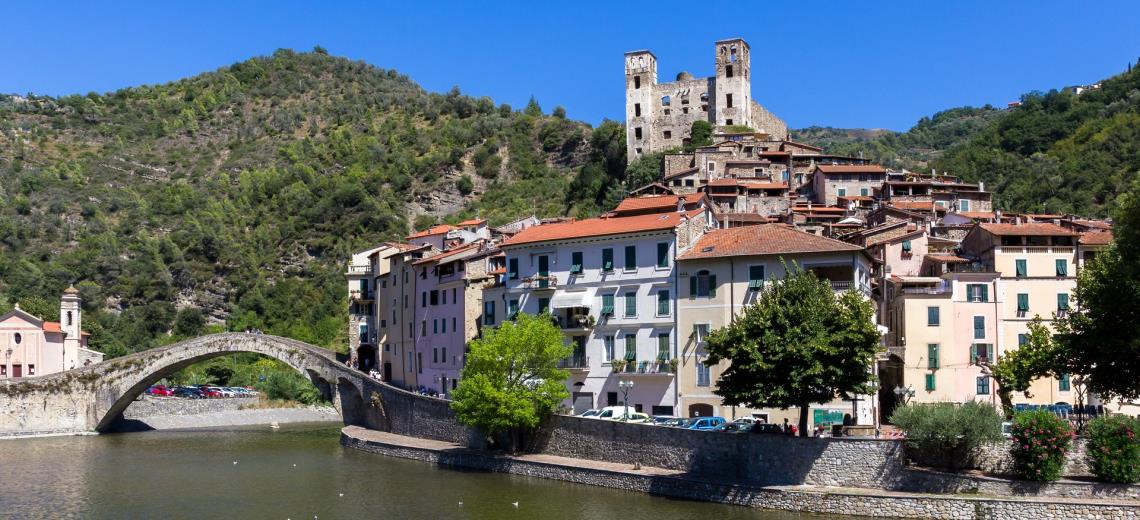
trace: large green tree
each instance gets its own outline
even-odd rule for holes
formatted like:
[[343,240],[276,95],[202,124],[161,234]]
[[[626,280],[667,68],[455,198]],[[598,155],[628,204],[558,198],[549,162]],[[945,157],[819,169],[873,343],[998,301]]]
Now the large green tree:
[[1118,207],[1114,213],[1113,244],[1081,269],[1075,295],[1080,310],[1056,322],[1057,340],[1065,369],[1069,373],[1085,375],[1088,390],[1106,398],[1140,399],[1140,179],[1133,182],[1129,191],[1120,197]]
[[827,280],[793,266],[784,279],[775,281],[762,292],[757,302],[747,307],[742,315],[731,324],[711,333],[708,342],[709,366],[728,359],[732,364],[719,378],[716,393],[724,398],[725,403],[732,406],[800,408],[799,427],[801,435],[805,437],[810,404],[830,401],[837,396],[848,398],[854,395],[871,393],[871,365],[880,344],[880,335],[873,321],[873,307],[862,296],[852,291],[836,296]]
[[572,349],[563,343],[562,333],[552,322],[548,315],[535,316],[520,314],[515,322],[507,322],[497,328],[485,329],[482,336],[471,341],[466,363],[462,370],[459,386],[454,392],[452,407],[463,424],[478,428],[488,434],[507,431],[517,431],[537,426],[541,419],[555,410],[559,403],[570,395],[563,384],[570,373],[557,367],[559,362],[571,354]]

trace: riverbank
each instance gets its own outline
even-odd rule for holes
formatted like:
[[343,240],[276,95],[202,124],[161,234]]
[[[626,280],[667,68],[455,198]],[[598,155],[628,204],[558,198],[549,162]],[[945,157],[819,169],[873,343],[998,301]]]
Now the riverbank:
[[403,436],[352,426],[342,429],[341,443],[347,447],[367,452],[427,462],[443,466],[458,467],[550,479],[678,498],[721,503],[763,509],[874,517],[947,519],[945,520],[1040,518],[1052,519],[1101,518],[1140,518],[1140,502],[1124,500],[1004,497],[977,495],[945,495],[899,492],[862,488],[822,486],[754,486],[694,477],[679,470],[540,454],[509,456],[469,449],[454,443]]
[[123,419],[116,424],[113,430],[118,432],[217,427],[300,423],[342,422],[340,414],[332,406],[303,406],[272,408],[261,408],[258,398],[200,399],[161,399],[145,398],[132,404],[124,413]]

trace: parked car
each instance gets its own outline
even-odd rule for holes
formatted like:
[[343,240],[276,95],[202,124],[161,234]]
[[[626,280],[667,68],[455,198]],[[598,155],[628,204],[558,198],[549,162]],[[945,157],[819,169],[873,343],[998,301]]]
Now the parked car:
[[687,429],[698,430],[712,430],[721,425],[728,422],[725,418],[717,416],[705,417],[693,418],[692,422],[686,427]]
[[233,392],[223,387],[213,386],[209,388],[219,393],[221,397],[225,397],[227,398],[236,396]]
[[671,416],[658,415],[650,416],[650,423],[656,425],[667,425],[667,424],[677,420],[678,418]]
[[193,399],[200,399],[205,397],[201,391],[196,388],[190,387],[180,387],[173,390],[173,396],[175,397]]
[[731,422],[738,424],[744,424],[751,425],[756,423],[758,420],[753,417],[740,417]]
[[784,432],[781,425],[777,424],[759,423],[753,425],[750,431],[751,433],[784,434]]
[[662,424],[665,426],[682,428],[686,428],[694,419],[682,418],[677,418]]
[[157,397],[167,397],[172,396],[173,393],[171,389],[170,389],[164,385],[153,385],[145,392],[149,395]]
[[595,417],[603,410],[599,409],[590,409],[585,411],[578,415],[578,417]]
[[199,391],[201,391],[206,398],[218,398],[222,397],[222,393],[218,391],[209,386],[203,385],[198,387]]
[[627,409],[632,412],[635,411],[634,407],[618,406],[608,406],[601,409],[595,418],[611,420],[615,420],[625,414]]
[[734,422],[726,423],[716,427],[712,430],[714,431],[736,433],[748,433],[753,427],[753,425],[749,423]]
[[645,423],[649,421],[649,417],[646,413],[636,412],[631,410],[628,416],[624,415],[624,414],[616,419],[615,420],[623,422],[636,423]]
[[260,394],[261,393],[254,388],[248,386],[243,388],[252,396],[259,396]]

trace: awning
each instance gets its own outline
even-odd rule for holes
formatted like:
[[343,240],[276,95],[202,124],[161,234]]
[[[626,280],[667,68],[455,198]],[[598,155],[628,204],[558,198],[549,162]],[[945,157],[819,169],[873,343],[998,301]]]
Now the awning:
[[551,308],[561,308],[590,307],[588,300],[588,291],[582,291],[568,292],[564,291],[558,291],[553,296],[550,304]]

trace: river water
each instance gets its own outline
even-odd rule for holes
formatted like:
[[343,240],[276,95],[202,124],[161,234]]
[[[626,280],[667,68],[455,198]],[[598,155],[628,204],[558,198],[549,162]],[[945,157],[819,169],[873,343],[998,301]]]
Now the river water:
[[555,481],[509,475],[441,469],[430,464],[375,455],[340,447],[338,426],[320,425],[287,425],[278,430],[261,427],[159,431],[91,436],[0,440],[0,518],[168,519],[533,519],[576,519],[662,520],[676,518],[802,520],[816,516],[754,510],[741,507],[678,500]]

